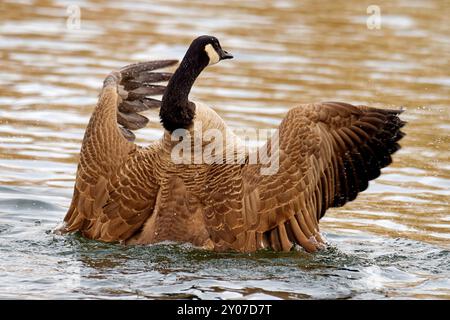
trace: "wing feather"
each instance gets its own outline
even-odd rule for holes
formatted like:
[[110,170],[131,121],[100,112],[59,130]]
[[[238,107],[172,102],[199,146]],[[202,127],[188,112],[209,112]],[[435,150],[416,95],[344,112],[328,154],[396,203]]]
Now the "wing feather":
[[[391,154],[399,149],[398,141],[405,135],[400,130],[405,123],[399,119],[400,110],[386,110],[335,102],[328,102],[319,104],[302,105],[289,111],[279,128],[279,171],[272,175],[264,176],[260,174],[261,165],[252,165],[248,164],[240,169],[241,180],[235,180],[239,186],[244,186],[239,194],[235,196],[225,190],[221,190],[221,197],[226,198],[228,202],[239,202],[244,204],[244,220],[252,220],[255,215],[258,221],[251,227],[246,229],[246,234],[250,234],[248,229],[256,231],[256,248],[271,247],[275,250],[289,251],[295,242],[311,253],[323,247],[324,240],[319,231],[319,221],[329,207],[339,207],[356,198],[358,194],[367,188],[369,181],[379,176],[380,170],[392,162]],[[211,217],[224,229],[229,225],[235,224],[239,212],[231,212],[234,205],[227,203],[228,210],[219,210]],[[237,240],[241,235],[233,231],[224,238],[218,234],[219,239],[233,249],[243,251],[252,246],[239,247]],[[224,219],[227,214],[230,218]]]
[[64,225],[59,228],[58,232],[81,231],[86,237],[110,241],[121,240],[133,233],[139,227],[152,211],[154,199],[157,193],[157,185],[152,176],[150,160],[158,151],[156,145],[147,149],[138,148],[133,142],[135,137],[131,131],[144,127],[149,120],[137,112],[160,106],[160,101],[147,97],[148,95],[164,93],[165,87],[154,83],[168,80],[172,74],[156,72],[154,70],[174,65],[176,60],[165,60],[140,63],[127,66],[107,76],[96,107],[87,126],[81,149],[72,202],[64,220]]

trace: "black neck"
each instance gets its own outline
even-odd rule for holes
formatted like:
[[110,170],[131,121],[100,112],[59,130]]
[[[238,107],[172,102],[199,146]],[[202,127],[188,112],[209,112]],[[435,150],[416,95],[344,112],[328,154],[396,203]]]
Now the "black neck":
[[194,59],[188,50],[182,62],[169,81],[162,99],[162,102],[160,112],[160,117],[163,127],[170,132],[180,128],[187,129],[192,123],[195,113],[195,105],[188,100],[189,93],[196,79],[204,68],[206,67],[206,64],[199,59]]

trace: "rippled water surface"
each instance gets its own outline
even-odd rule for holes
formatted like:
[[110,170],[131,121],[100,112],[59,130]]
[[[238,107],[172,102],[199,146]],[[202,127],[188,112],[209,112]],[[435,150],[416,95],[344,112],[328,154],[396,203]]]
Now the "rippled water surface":
[[[450,34],[448,26],[450,1],[376,1],[381,10],[381,29],[368,30],[366,8],[374,1],[210,1],[92,1],[1,0],[0,5],[0,272],[0,298],[369,298],[450,298],[450,142]],[[197,82],[192,96],[213,106],[232,128],[251,127],[272,128],[277,126],[288,108],[300,103],[333,100],[395,108],[404,105],[407,135],[402,141],[403,148],[395,155],[393,164],[355,201],[342,208],[329,211],[320,224],[332,246],[328,250],[312,255],[299,251],[283,254],[264,252],[247,255],[204,252],[184,245],[166,244],[144,247],[127,247],[88,241],[76,235],[62,237],[49,233],[62,219],[70,203],[80,143],[104,77],[112,70],[132,62],[160,58],[181,58],[192,38],[201,34],[214,34],[236,58],[207,69]],[[152,123],[138,134],[139,142],[146,145],[162,134],[154,115]],[[77,21],[66,17],[77,8],[81,10],[80,29],[70,27]]]

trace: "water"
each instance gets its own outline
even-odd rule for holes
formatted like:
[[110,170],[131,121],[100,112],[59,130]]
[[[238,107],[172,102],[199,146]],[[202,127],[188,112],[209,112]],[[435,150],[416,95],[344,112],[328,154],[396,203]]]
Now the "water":
[[[134,5],[120,1],[4,1],[0,3],[0,224],[0,298],[245,298],[249,299],[326,298],[382,299],[387,298],[450,298],[450,140],[450,33],[448,27],[450,3],[446,1],[377,1],[382,13],[381,29],[369,30],[366,25],[368,3],[340,1],[229,1],[225,2],[135,1]],[[408,123],[402,149],[394,156],[394,164],[355,201],[342,208],[329,211],[320,224],[332,247],[313,256],[300,251],[285,253],[260,252],[248,255],[231,253],[217,254],[171,243],[144,247],[128,247],[85,240],[77,235],[57,236],[49,232],[62,220],[70,202],[81,139],[104,77],[112,70],[135,61],[163,58],[181,58],[191,39],[200,34],[214,34],[236,58],[207,69],[196,84],[192,96],[213,106],[232,128],[250,127],[275,128],[288,108],[300,103],[333,100],[387,107],[405,106],[407,110],[402,116]],[[156,116],[152,114],[150,126],[138,133],[138,143],[147,144],[162,135]],[[76,4],[82,9],[80,29],[68,29],[67,14],[67,6]]]

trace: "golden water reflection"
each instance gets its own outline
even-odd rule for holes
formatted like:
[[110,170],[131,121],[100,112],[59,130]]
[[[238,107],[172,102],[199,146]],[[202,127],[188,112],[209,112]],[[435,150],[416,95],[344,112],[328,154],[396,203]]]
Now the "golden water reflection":
[[[450,137],[450,34],[448,26],[450,1],[376,1],[382,11],[381,30],[369,30],[366,25],[368,1],[235,1],[216,2],[192,1],[74,1],[81,9],[80,30],[67,29],[67,1],[3,1],[0,6],[0,185],[52,189],[64,196],[56,203],[64,208],[68,206],[81,139],[104,76],[112,70],[135,61],[162,58],[181,58],[187,46],[195,36],[206,33],[216,35],[235,58],[208,69],[196,84],[192,96],[211,104],[233,128],[248,127],[271,128],[277,126],[288,108],[300,103],[332,100],[394,108],[404,106],[407,110],[403,116],[408,122],[402,150],[395,155],[394,162],[374,184],[353,203],[329,212],[322,222],[323,230],[344,233],[368,233],[412,239],[449,247],[450,239]],[[151,124],[138,135],[140,143],[147,144],[161,135],[157,118],[153,115]]]

